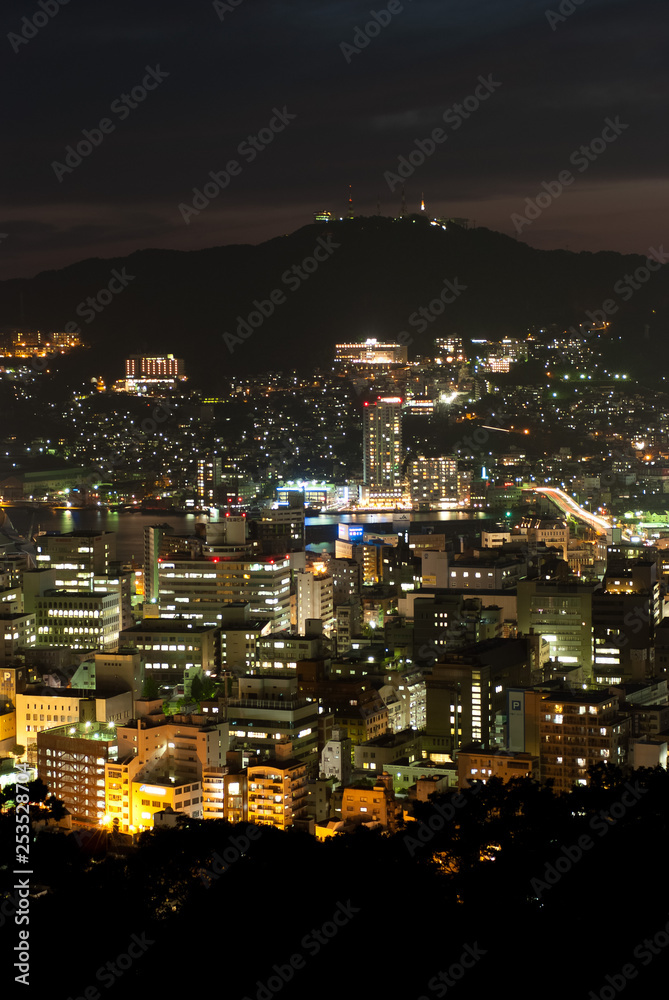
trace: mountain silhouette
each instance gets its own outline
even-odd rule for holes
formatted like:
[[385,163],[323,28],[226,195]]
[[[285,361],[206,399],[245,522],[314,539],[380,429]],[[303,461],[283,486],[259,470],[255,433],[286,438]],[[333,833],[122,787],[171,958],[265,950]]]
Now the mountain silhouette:
[[[482,228],[467,229],[450,222],[443,228],[418,215],[400,219],[367,217],[311,225],[258,245],[233,245],[186,252],[146,249],[123,258],[89,259],[59,270],[0,283],[0,307],[5,329],[61,330],[78,326],[89,351],[81,353],[87,372],[102,373],[109,381],[124,376],[124,359],[131,353],[170,353],[184,358],[193,382],[213,390],[232,374],[265,370],[311,369],[332,364],[335,343],[374,337],[383,340],[409,342],[409,358],[430,352],[435,337],[455,333],[467,338],[525,337],[527,330],[555,323],[558,330],[577,325],[609,300],[612,337],[634,347],[634,357],[651,358],[656,373],[669,311],[669,284],[664,266],[633,289],[620,283],[646,263],[642,255],[537,250],[514,238]],[[416,311],[439,299],[447,281],[459,291],[437,316],[438,304],[421,322]]]

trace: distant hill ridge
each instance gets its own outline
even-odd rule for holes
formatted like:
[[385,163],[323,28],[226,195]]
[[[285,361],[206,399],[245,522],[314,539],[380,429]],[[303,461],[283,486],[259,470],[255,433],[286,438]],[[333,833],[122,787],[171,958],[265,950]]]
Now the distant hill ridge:
[[[603,252],[541,251],[513,238],[483,228],[465,229],[450,223],[446,230],[419,216],[396,220],[380,216],[307,226],[259,245],[231,245],[194,251],[142,250],[123,258],[89,259],[57,271],[42,272],[33,278],[0,282],[0,325],[19,327],[21,291],[26,328],[63,329],[76,323],[93,350],[86,353],[92,367],[110,379],[122,377],[124,358],[131,353],[173,353],[186,359],[188,372],[213,389],[221,374],[268,369],[312,368],[332,361],[334,343],[374,337],[393,341],[404,331],[410,358],[429,349],[435,337],[455,332],[467,338],[521,336],[533,325],[554,322],[566,327],[584,321],[606,301],[616,305],[611,317],[615,333],[641,339],[647,323],[650,328],[645,347],[662,349],[669,311],[669,269],[661,268],[624,299],[614,286],[645,263],[642,256]],[[458,290],[435,320],[409,323],[413,314],[439,297],[447,281]]]

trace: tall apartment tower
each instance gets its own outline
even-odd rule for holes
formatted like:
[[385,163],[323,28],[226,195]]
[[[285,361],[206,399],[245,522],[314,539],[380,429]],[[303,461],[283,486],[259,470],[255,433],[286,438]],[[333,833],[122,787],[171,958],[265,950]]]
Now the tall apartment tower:
[[334,623],[333,590],[333,582],[332,577],[324,573],[312,573],[300,570],[296,575],[297,601],[297,631],[300,636],[306,634],[306,623],[308,619],[320,619],[323,623],[326,633],[330,632]]
[[401,397],[383,397],[372,403],[365,404],[363,419],[363,479],[371,494],[393,493],[402,494],[402,463],[403,459],[401,415],[402,401]]
[[193,542],[189,537],[173,535],[173,529],[167,524],[148,525],[144,529],[144,604],[159,602],[159,565],[161,558],[179,553],[189,556],[193,547]]
[[230,505],[235,506],[241,502],[239,495],[240,478],[237,461],[233,458],[228,458],[218,455],[208,453],[197,457],[197,492],[199,504],[206,506],[223,506]]

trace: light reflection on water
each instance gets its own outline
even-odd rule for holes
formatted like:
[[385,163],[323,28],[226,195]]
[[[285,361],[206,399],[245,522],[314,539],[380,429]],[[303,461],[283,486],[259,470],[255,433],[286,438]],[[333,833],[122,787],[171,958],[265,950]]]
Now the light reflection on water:
[[[89,510],[68,510],[45,508],[35,510],[7,507],[7,512],[15,527],[21,534],[34,533],[38,530],[68,532],[80,529],[87,530],[113,531],[117,533],[117,558],[125,563],[134,559],[138,563],[143,562],[144,540],[144,527],[161,523],[168,523],[177,535],[193,535],[195,525],[203,521],[205,516],[196,514],[178,515],[159,512],[132,513]],[[403,515],[390,513],[329,514],[306,518],[307,544],[309,540],[309,529],[330,528],[339,523],[357,523],[377,526],[382,530],[388,527],[391,534],[393,522]],[[421,523],[460,522],[464,528],[466,524],[490,520],[490,515],[483,512],[435,511],[413,513],[410,524],[418,527]],[[313,532],[322,537],[323,533],[317,531]]]

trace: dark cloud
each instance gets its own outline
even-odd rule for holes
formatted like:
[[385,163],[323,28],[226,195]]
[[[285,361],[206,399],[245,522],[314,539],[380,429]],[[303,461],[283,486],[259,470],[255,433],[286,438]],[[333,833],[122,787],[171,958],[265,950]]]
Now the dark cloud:
[[[0,76],[8,101],[0,177],[4,193],[0,229],[8,234],[0,249],[3,276],[27,275],[89,256],[113,256],[149,246],[183,249],[232,242],[257,242],[301,226],[321,207],[342,215],[351,183],[357,213],[397,213],[401,195],[383,178],[442,122],[443,113],[473,93],[481,76],[502,84],[405,181],[407,203],[416,209],[423,190],[434,214],[465,214],[479,224],[513,233],[510,216],[569,165],[572,152],[601,134],[606,118],[618,118],[629,126],[521,237],[538,246],[569,245],[574,249],[642,250],[662,238],[655,228],[666,204],[664,119],[667,93],[665,8],[653,0],[583,0],[564,21],[550,21],[546,11],[568,10],[568,2],[411,0],[356,54],[346,49],[372,19],[368,3],[244,0],[220,18],[213,3],[69,1],[24,45],[10,39],[40,7],[9,0],[0,15],[6,49]],[[235,157],[242,171],[202,214],[185,224],[177,207]],[[275,111],[285,108],[297,117],[250,163],[240,157],[239,144],[267,126]],[[55,164],[106,116],[115,126],[78,166],[58,177]],[[124,117],[112,110],[119,97],[141,84],[147,67],[159,66],[168,76]]]

